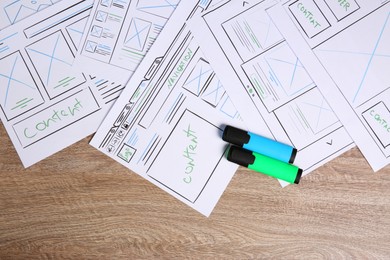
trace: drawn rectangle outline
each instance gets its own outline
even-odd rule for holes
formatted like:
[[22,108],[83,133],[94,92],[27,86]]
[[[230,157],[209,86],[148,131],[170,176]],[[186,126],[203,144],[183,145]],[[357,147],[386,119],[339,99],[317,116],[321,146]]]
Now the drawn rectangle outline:
[[216,126],[212,123],[203,118],[195,113],[187,109],[185,109],[179,119],[176,123],[172,130],[167,137],[165,141],[162,145],[160,149],[157,153],[155,157],[146,171],[147,175],[152,179],[179,196],[193,204],[195,204],[197,200],[201,195],[214,173],[224,156],[227,151],[227,146],[224,152],[216,163],[215,166],[202,187],[194,200],[191,200],[183,195],[174,190],[162,182],[147,173],[150,171],[154,164],[157,158],[159,158],[160,153],[162,152],[165,146],[170,139],[177,126],[186,113],[190,113],[194,116],[197,117],[207,123],[211,126],[217,129],[222,133],[222,129]]

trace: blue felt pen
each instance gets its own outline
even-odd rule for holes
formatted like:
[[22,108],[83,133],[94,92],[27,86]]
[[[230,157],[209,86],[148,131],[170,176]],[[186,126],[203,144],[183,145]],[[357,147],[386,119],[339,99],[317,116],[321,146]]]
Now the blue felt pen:
[[253,151],[272,158],[288,163],[293,163],[295,159],[297,151],[294,147],[261,136],[230,126],[226,126],[224,130],[222,139],[225,141],[236,145],[251,151]]

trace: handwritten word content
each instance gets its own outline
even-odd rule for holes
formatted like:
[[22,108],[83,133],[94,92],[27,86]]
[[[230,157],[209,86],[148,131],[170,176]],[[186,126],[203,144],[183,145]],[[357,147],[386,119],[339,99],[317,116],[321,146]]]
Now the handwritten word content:
[[[88,89],[85,89],[51,106],[44,109],[13,125],[14,130],[18,137],[21,144],[25,147],[41,139],[58,132],[68,126],[86,117],[87,117],[100,110],[100,108],[92,92]],[[89,124],[94,124],[94,121],[89,121]]]
[[348,1],[344,0],[333,0],[337,2],[338,2],[340,7],[344,9],[346,11],[348,11],[349,7],[351,7],[351,5]]
[[376,112],[373,108],[370,112],[370,114],[379,125],[380,126],[384,128],[389,134],[390,132],[390,122],[388,122],[382,117],[380,113]]
[[187,66],[193,55],[193,51],[189,48],[187,48],[185,52],[183,54],[180,60],[171,74],[167,80],[168,84],[168,88],[170,89],[175,85],[177,81],[180,77],[184,71]]
[[83,107],[80,101],[76,98],[75,97],[75,102],[72,106],[68,106],[68,107],[64,109],[58,110],[53,109],[53,111],[52,115],[48,118],[43,120],[36,123],[33,128],[26,127],[24,130],[24,136],[27,138],[32,138],[36,136],[38,132],[42,132],[56,124],[60,122],[65,118],[63,117],[74,117],[76,113],[80,111]]
[[298,3],[297,7],[300,12],[309,22],[311,24],[315,27],[313,28],[321,27],[321,25],[314,16],[314,14],[307,8],[302,4],[304,3]]
[[192,175],[191,175],[195,168],[195,161],[196,151],[198,143],[198,139],[196,135],[195,131],[191,130],[191,125],[188,125],[187,129],[183,129],[184,133],[185,133],[188,140],[189,140],[189,144],[184,149],[183,153],[184,159],[185,157],[187,161],[184,172],[186,176],[182,180],[186,183],[191,183],[192,179]]

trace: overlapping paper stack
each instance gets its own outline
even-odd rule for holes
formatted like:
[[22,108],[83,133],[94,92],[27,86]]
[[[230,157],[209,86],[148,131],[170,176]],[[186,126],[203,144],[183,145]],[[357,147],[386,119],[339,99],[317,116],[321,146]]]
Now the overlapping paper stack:
[[0,95],[1,118],[25,168],[95,132],[91,145],[203,214],[209,215],[238,167],[227,161],[224,155],[227,147],[221,136],[225,125],[233,125],[296,147],[298,152],[295,162],[306,174],[357,144],[374,171],[390,163],[390,74],[386,72],[390,66],[390,2],[381,0],[370,1],[356,0],[341,1],[321,0],[258,1],[190,0],[79,0],[15,1],[1,1],[0,18]]

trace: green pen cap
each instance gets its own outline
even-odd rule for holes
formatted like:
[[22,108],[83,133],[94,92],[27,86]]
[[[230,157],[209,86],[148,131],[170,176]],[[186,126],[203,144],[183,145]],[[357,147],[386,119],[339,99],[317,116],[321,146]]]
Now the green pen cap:
[[256,171],[273,177],[279,179],[292,183],[298,184],[300,180],[302,174],[302,170],[296,166],[274,159],[255,152],[250,151],[240,147],[235,146],[231,146],[228,152],[227,157],[228,160],[248,168]]

